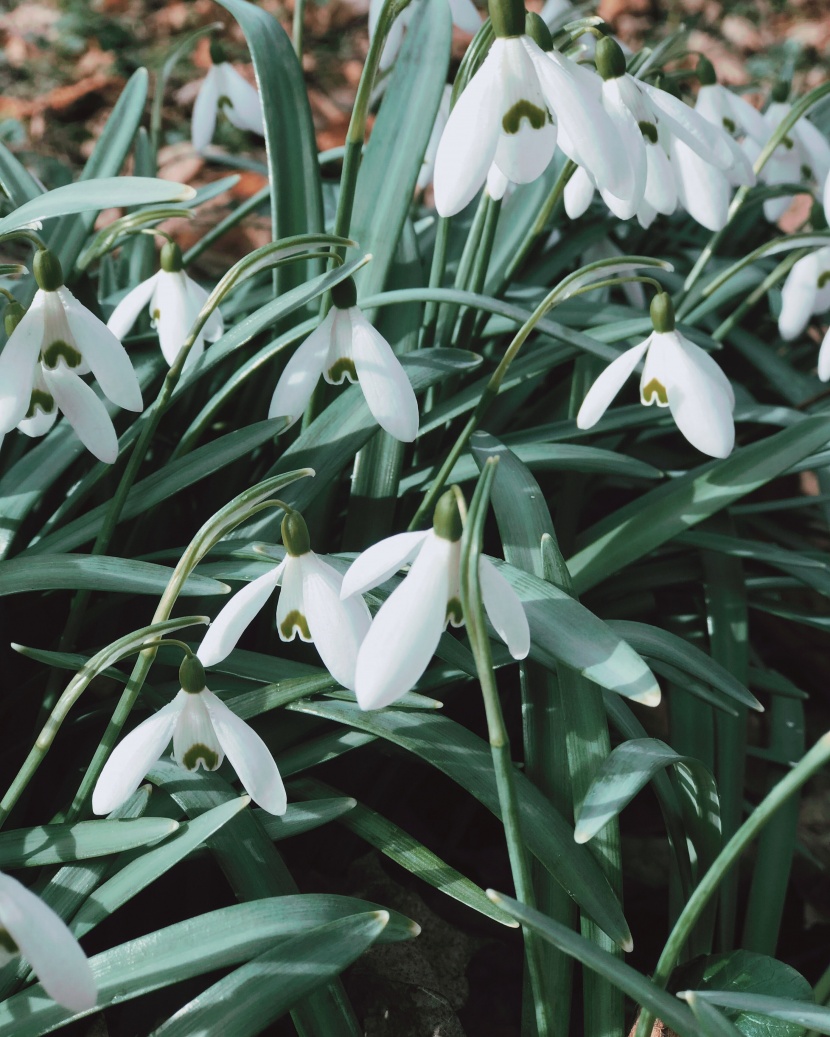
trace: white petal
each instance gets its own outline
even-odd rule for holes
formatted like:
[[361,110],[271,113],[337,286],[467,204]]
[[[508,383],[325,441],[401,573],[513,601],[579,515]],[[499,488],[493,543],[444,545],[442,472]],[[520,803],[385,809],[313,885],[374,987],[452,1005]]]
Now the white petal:
[[345,687],[354,690],[356,660],[360,646],[370,627],[371,619],[367,606],[360,595],[341,600],[342,576],[310,551],[301,558],[303,603],[311,637],[325,666],[336,680]]
[[450,114],[437,151],[434,178],[434,192],[437,211],[442,216],[451,216],[465,208],[483,185],[496,152],[500,130],[500,91],[502,72],[503,41],[496,40],[482,65],[464,90]]
[[208,689],[201,693],[222,749],[236,772],[245,790],[257,804],[271,814],[283,815],[287,808],[286,792],[278,768],[268,747],[256,732]]
[[76,299],[64,286],[57,293],[65,310],[70,329],[77,345],[108,399],[123,409],[140,412],[143,408],[140,386],[128,354],[119,340],[102,322]]
[[45,322],[44,305],[44,292],[38,291],[32,305],[15,329],[0,353],[0,433],[11,431],[25,416],[29,408],[39,354],[43,340]]
[[[534,64],[521,38],[503,39],[503,52],[499,103],[501,127],[493,162],[509,180],[515,183],[529,183],[538,178],[549,165],[556,147],[557,129],[550,117]],[[528,114],[518,115],[518,130],[509,133],[505,127],[516,122],[518,111],[527,110],[529,105],[536,121],[532,123]]]
[[170,367],[174,364],[191,328],[196,315],[193,311],[188,296],[185,274],[181,271],[175,272],[161,271],[153,301],[153,317],[159,337],[160,346],[165,359]]
[[731,118],[738,128],[762,146],[766,144],[770,136],[770,131],[761,113],[752,105],[741,96],[718,85],[718,89],[722,92],[725,102],[724,106],[727,110],[727,118]]
[[[51,409],[43,409],[49,402],[45,404],[39,401],[35,406],[33,415],[22,420],[18,425],[18,430],[31,437],[38,437],[46,434],[52,427],[57,419],[58,408],[52,398]],[[42,392],[47,396],[51,396],[45,380],[41,365],[37,363],[33,387],[33,398],[36,391]]]
[[595,187],[586,169],[578,167],[565,186],[564,195],[564,207],[569,218],[576,219],[585,213],[590,205],[595,193]]
[[732,155],[726,143],[719,134],[712,135],[711,125],[700,115],[682,101],[665,91],[640,80],[638,84],[654,107],[658,110],[663,127],[682,141],[703,158],[724,171],[732,165]]
[[355,594],[361,594],[385,581],[414,558],[421,545],[429,535],[429,530],[397,534],[378,542],[363,552],[351,565],[345,574],[341,590],[342,597],[349,597]]
[[486,182],[486,188],[487,192],[493,200],[499,201],[503,199],[505,195],[510,182],[494,162],[488,171]]
[[73,372],[60,365],[54,370],[45,369],[44,374],[48,389],[58,407],[72,426],[84,446],[97,458],[106,464],[114,463],[118,456],[118,440],[110,417],[104,405],[92,388]]
[[77,941],[61,918],[37,896],[12,877],[0,874],[0,925],[6,929],[36,974],[47,994],[55,1001],[74,1012],[87,1011],[95,1005],[97,993],[94,977],[86,957]]
[[360,385],[370,411],[380,426],[398,441],[411,442],[418,436],[419,412],[414,390],[400,362],[385,339],[370,323],[356,306],[348,310],[351,322],[352,336],[352,354]]
[[700,224],[712,232],[720,230],[726,225],[731,191],[724,173],[698,156],[695,152],[678,139],[673,139],[671,143],[672,160],[680,204]]
[[195,150],[201,152],[211,141],[214,134],[217,115],[217,107],[219,96],[220,75],[216,66],[212,66],[208,72],[203,82],[194,104],[192,115],[192,143]]
[[830,328],[823,338],[818,357],[818,376],[822,382],[827,382],[830,378]]
[[231,598],[212,622],[197,652],[197,656],[205,667],[211,667],[227,657],[234,648],[245,630],[264,606],[276,587],[283,566],[278,566],[248,584]]
[[268,413],[269,418],[285,415],[292,425],[301,417],[323,371],[331,342],[336,308],[332,308],[321,323],[295,351],[282,373],[273,394]]
[[430,531],[408,575],[387,599],[376,615],[358,655],[356,674],[356,695],[361,709],[378,709],[390,704],[410,690],[422,675],[434,653],[446,624],[446,614],[450,584],[450,567],[453,545]]
[[142,310],[150,303],[156,284],[161,272],[160,271],[138,285],[124,296],[115,308],[107,322],[107,328],[121,341],[134,324]]
[[92,809],[95,814],[108,814],[122,804],[136,789],[148,771],[159,758],[172,738],[175,725],[184,703],[182,696],[187,693],[179,692],[176,698],[128,734],[112,751],[97,781],[92,797]]
[[449,116],[452,88],[447,84],[444,89],[439,107],[425,152],[417,180],[417,188],[422,191],[432,182],[434,173],[435,159],[440,139]]
[[[209,292],[184,273],[185,282],[190,309],[195,320],[209,296]],[[217,307],[212,312],[201,333],[208,342],[216,341],[223,334],[224,325],[221,313]]]
[[598,422],[648,349],[651,341],[651,336],[643,342],[627,350],[613,361],[599,376],[587,394],[577,416],[577,426],[581,429],[590,428]]
[[823,192],[823,207],[826,221],[830,226],[830,173],[825,180]]
[[830,144],[820,130],[806,117],[802,117],[796,124],[794,133],[802,147],[807,164],[810,169],[812,178],[822,184],[830,173]]
[[507,645],[511,655],[516,659],[526,659],[530,649],[530,633],[528,621],[520,599],[508,581],[487,558],[481,557],[479,563],[479,577],[482,601],[488,617],[499,636]]
[[174,757],[178,765],[190,771],[196,771],[202,768],[208,771],[216,771],[224,760],[224,753],[213,726],[212,720],[206,704],[204,691],[196,693],[189,693],[182,690],[178,694],[185,697],[173,733]]
[[313,639],[308,624],[303,593],[303,570],[301,558],[290,555],[286,555],[281,575],[281,589],[276,612],[277,632],[283,641],[291,641],[299,634],[301,640],[310,643]]
[[449,3],[453,25],[465,32],[475,36],[481,26],[482,22],[481,15],[471,0],[449,0]]
[[818,287],[818,280],[821,272],[817,252],[803,257],[794,264],[787,277],[782,289],[782,307],[778,323],[780,336],[786,340],[791,340],[799,336],[805,329],[814,311]]
[[231,103],[230,107],[225,106],[224,111],[228,119],[235,127],[264,136],[263,112],[260,97],[256,89],[230,64],[224,63],[221,67],[222,77],[221,88]]
[[670,215],[675,211],[677,203],[677,190],[672,166],[661,143],[646,145],[647,167],[647,178],[644,196],[644,200],[657,212],[666,215]]

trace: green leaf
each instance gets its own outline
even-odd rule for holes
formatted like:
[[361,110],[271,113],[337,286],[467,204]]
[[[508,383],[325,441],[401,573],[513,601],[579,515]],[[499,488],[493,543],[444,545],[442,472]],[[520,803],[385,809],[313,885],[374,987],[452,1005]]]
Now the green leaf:
[[582,539],[588,543],[567,562],[578,593],[583,592],[692,526],[757,489],[830,441],[830,419],[825,414],[805,418],[799,423],[749,446],[737,450],[726,460],[712,462],[682,476],[623,507],[590,529]]
[[[355,705],[338,702],[298,702],[287,708],[334,721],[386,739],[427,761],[462,786],[498,817],[499,803],[489,746],[470,731],[445,717],[431,713],[389,709],[377,712],[364,712]],[[522,828],[528,847],[552,875],[609,936],[621,945],[629,944],[630,934],[619,904],[598,864],[587,849],[574,843],[572,829],[541,793],[521,772],[517,771],[514,778],[522,820]]]
[[333,979],[374,943],[388,922],[389,915],[384,910],[345,918],[280,941],[275,946],[224,978],[193,999],[153,1032],[152,1037],[192,1037],[197,1033],[202,1037],[254,1037],[318,986]]
[[253,813],[261,827],[272,840],[277,841],[312,830],[333,820],[339,819],[353,811],[357,805],[357,801],[349,797],[338,796],[322,799],[309,803],[289,803],[286,813],[280,816],[274,816],[261,809],[255,809]]
[[[753,992],[751,994],[720,990],[699,990],[693,992],[694,998],[745,1014],[768,1016],[772,1019],[795,1025],[797,1034],[808,1028],[823,1034],[830,1034],[830,1009],[810,1002]],[[764,1030],[764,1037],[776,1037],[783,1032],[775,1027]]]
[[142,818],[133,820],[104,820],[88,821],[71,824],[54,824],[0,833],[0,868],[7,869],[41,866],[87,859],[117,853],[159,841],[174,833],[180,827],[176,821],[166,818]]
[[19,229],[30,224],[66,214],[101,210],[105,208],[169,202],[181,202],[193,197],[196,191],[185,185],[154,178],[124,176],[103,178],[92,181],[82,181],[54,189],[27,202],[0,221],[0,235]]
[[732,1022],[705,1001],[700,1000],[697,994],[691,991],[683,993],[683,998],[687,1003],[700,1025],[702,1034],[706,1037],[740,1037],[741,1033]]
[[0,141],[0,185],[14,206],[19,207],[31,200],[38,197],[43,193],[43,189],[32,176],[6,146]]
[[[138,594],[158,595],[165,589],[173,570],[159,564],[107,556],[68,555],[56,553],[31,558],[27,556],[0,561],[0,596],[46,590],[65,589],[86,589]],[[230,590],[226,585],[208,577],[192,574],[185,583],[181,593],[193,596],[225,594]]]

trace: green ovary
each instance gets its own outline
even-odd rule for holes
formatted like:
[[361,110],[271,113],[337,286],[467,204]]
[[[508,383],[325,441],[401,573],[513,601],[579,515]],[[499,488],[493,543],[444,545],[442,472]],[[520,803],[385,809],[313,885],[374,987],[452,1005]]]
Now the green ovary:
[[641,390],[642,399],[645,404],[649,405],[655,402],[655,398],[659,406],[668,406],[668,400],[666,388],[656,378],[652,378]]
[[503,116],[502,123],[504,132],[511,134],[516,134],[520,131],[522,119],[526,118],[532,129],[541,130],[549,119],[549,112],[523,99],[513,105]]
[[310,641],[311,637],[306,617],[298,610],[291,610],[280,625],[280,631],[285,639],[292,639],[295,629],[299,630],[301,637],[305,640]]
[[189,748],[182,758],[182,763],[185,768],[190,771],[194,771],[198,769],[200,762],[205,770],[212,771],[217,769],[220,763],[219,757],[215,751],[203,744],[197,743]]
[[81,365],[82,359],[81,355],[75,348],[64,341],[60,340],[56,340],[49,345],[42,353],[42,361],[47,368],[54,370],[58,365],[59,360],[63,358],[68,368],[75,368]]

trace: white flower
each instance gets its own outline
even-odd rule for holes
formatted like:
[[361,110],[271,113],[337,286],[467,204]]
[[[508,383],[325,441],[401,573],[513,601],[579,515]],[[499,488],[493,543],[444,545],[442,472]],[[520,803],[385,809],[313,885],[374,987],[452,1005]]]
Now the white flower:
[[[830,245],[819,249],[797,261],[793,266],[782,288],[782,306],[778,322],[779,332],[784,340],[794,340],[804,331],[812,316],[830,310]],[[822,341],[818,359],[818,374],[822,381],[830,381],[830,330]]]
[[[448,621],[459,627],[463,622],[460,598],[460,520],[454,495],[450,490],[437,504],[432,530],[398,534],[376,544],[359,556],[346,573],[341,592],[344,598],[359,600],[362,593],[390,578],[401,567],[411,562],[410,572],[379,609],[358,653],[355,692],[361,709],[379,709],[399,699],[414,686],[428,666]],[[480,558],[479,574],[483,603],[489,619],[515,659],[526,658],[530,647],[529,625],[520,601],[512,587],[487,558]]]
[[409,379],[387,341],[372,326],[355,304],[354,281],[348,279],[336,286],[332,293],[334,305],[319,326],[297,349],[283,371],[274,392],[269,409],[269,417],[284,416],[293,424],[300,418],[321,375],[333,386],[347,381],[359,383],[371,413],[381,427],[399,441],[412,442],[418,434],[419,416],[416,398]]
[[599,102],[601,87],[597,76],[554,51],[546,52],[527,35],[497,37],[483,63],[462,93],[450,115],[439,146],[435,171],[435,200],[439,215],[450,216],[465,208],[483,185],[493,162],[510,182],[531,183],[547,168],[558,142],[565,154],[587,170],[600,187],[626,197],[632,190],[632,173],[628,164],[619,160],[625,146],[616,128]]
[[20,425],[28,435],[43,435],[54,422],[58,409],[64,413],[85,446],[101,460],[111,464],[117,457],[117,440],[110,417],[98,396],[79,376],[92,371],[108,399],[120,407],[133,411],[141,411],[143,406],[140,387],[128,355],[115,335],[64,287],[59,263],[53,254],[43,250],[36,254],[34,268],[39,288],[29,309],[14,328],[0,356],[0,436]]
[[728,379],[709,355],[674,329],[674,315],[670,299],[664,292],[654,298],[651,309],[655,330],[646,340],[626,351],[609,365],[591,387],[577,415],[577,426],[582,429],[589,429],[600,419],[641,359],[645,358],[640,384],[641,403],[669,408],[680,431],[693,446],[712,457],[727,457],[734,446],[734,395]]
[[[391,66],[402,45],[404,31],[415,12],[418,0],[413,1],[401,12],[393,22],[386,39],[380,61],[379,67],[382,72]],[[482,25],[481,15],[471,0],[448,0],[453,25],[470,35],[474,35]],[[368,22],[370,40],[374,36],[384,0],[370,0]]]
[[49,997],[73,1012],[83,1012],[95,1006],[97,996],[96,985],[88,960],[77,941],[61,918],[39,898],[14,878],[0,873],[0,968],[18,955],[22,955],[31,966]]
[[[433,181],[436,156],[440,140],[450,112],[452,89],[451,85],[445,85],[442,96],[418,176],[416,187],[422,191]],[[404,14],[411,9],[406,7]]]
[[[116,306],[107,323],[107,327],[121,340],[126,335],[144,308],[148,306],[153,326],[158,332],[161,349],[168,364],[173,365],[201,309],[208,297],[208,292],[189,277],[182,268],[182,258],[179,246],[169,241],[161,250],[161,270],[130,291]],[[203,353],[205,340],[213,342],[223,334],[223,322],[219,310],[215,308],[189,351],[184,370],[189,369]]]
[[[743,98],[716,82],[713,70],[711,79],[705,77],[706,81],[702,78],[694,109],[707,121],[722,128],[731,138],[749,137],[762,146],[766,143],[770,135],[770,129],[761,113]],[[699,73],[702,65],[699,61],[698,69]]]
[[263,607],[277,586],[281,587],[276,616],[277,628],[282,641],[292,641],[298,633],[302,641],[314,643],[326,668],[343,687],[354,690],[356,661],[359,647],[371,623],[368,609],[362,599],[341,602],[340,591],[343,577],[310,549],[307,529],[300,513],[290,511],[283,520],[282,533],[286,551],[285,559],[272,570],[249,584],[235,595],[213,621],[197,653],[204,665],[211,666],[225,658],[232,651],[244,631]]
[[262,103],[257,90],[229,63],[222,59],[215,44],[211,49],[214,62],[203,81],[193,109],[192,118],[192,141],[195,151],[202,151],[211,141],[214,134],[218,111],[222,111],[234,127],[264,136]]
[[178,765],[190,771],[197,771],[200,765],[207,771],[216,771],[227,756],[250,797],[269,813],[280,815],[287,809],[286,793],[276,764],[267,746],[255,731],[205,686],[204,668],[196,657],[185,657],[180,670],[181,689],[172,701],[126,736],[112,752],[97,781],[92,798],[93,811],[98,814],[107,814],[122,804],[135,790],[147,772],[160,757],[172,738],[174,750],[173,755]]

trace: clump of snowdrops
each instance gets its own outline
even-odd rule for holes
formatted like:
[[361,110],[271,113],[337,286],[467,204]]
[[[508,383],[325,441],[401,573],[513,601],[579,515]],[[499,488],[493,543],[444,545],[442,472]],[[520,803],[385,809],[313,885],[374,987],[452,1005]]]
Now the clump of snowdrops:
[[[511,926],[527,979],[515,1033],[647,1036],[657,1020],[681,1036],[830,1033],[830,972],[814,962],[816,988],[776,954],[794,854],[799,791],[830,758],[830,736],[807,730],[800,670],[779,671],[794,629],[826,626],[815,604],[828,595],[827,529],[830,345],[809,332],[830,308],[829,144],[820,121],[828,85],[797,98],[786,81],[768,85],[762,111],[720,84],[708,60],[687,57],[683,33],[630,54],[595,16],[491,0],[488,19],[469,2],[387,0],[371,8],[371,41],[344,148],[318,155],[302,74],[302,3],[290,39],[271,15],[245,0],[218,0],[247,38],[257,88],[231,62],[215,25],[185,39],[156,78],[147,126],[148,72],[132,75],[79,181],[50,191],[0,145],[1,241],[11,260],[0,268],[5,305],[0,374],[0,590],[7,597],[2,634],[18,654],[19,683],[5,682],[4,756],[10,772],[0,809],[0,882],[0,1034],[35,1035],[168,986],[153,1034],[258,1034],[288,1012],[299,1035],[332,1037],[363,1032],[338,975],[373,945],[417,938],[419,925],[386,905],[332,893],[302,893],[288,837],[338,824],[493,927]],[[510,884],[467,874],[373,807],[360,767],[384,768],[383,743],[441,774],[501,820]],[[193,107],[193,147],[226,167],[261,168],[269,184],[182,251],[175,229],[237,180],[233,173],[197,190],[154,178],[164,93],[175,60],[210,32],[212,64]],[[626,961],[647,923],[625,912],[624,807],[648,784],[659,800],[666,851],[663,951],[636,969]],[[221,867],[231,904],[116,937],[120,908],[152,898],[185,858],[210,854]],[[214,286],[200,276],[198,257],[254,210],[270,214],[273,242],[235,261]],[[795,193],[815,196],[809,220],[794,234],[777,227]],[[211,142],[226,121],[250,138],[251,154],[229,153]],[[472,40],[449,85],[453,23]],[[175,1002],[175,984],[220,969],[225,974]],[[342,789],[326,784],[323,764],[350,753]],[[762,791],[745,789],[747,762],[763,760]],[[483,715],[487,741],[455,717]],[[96,231],[96,213],[115,206],[124,214]],[[802,472],[812,471],[818,497],[799,492]],[[103,948],[89,933],[113,915]],[[757,836],[752,866],[736,867]]]

